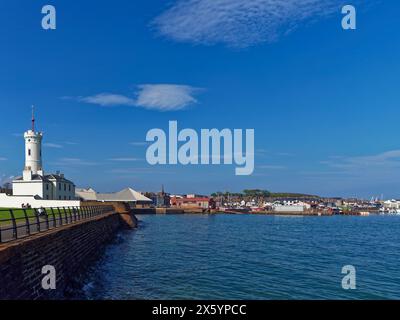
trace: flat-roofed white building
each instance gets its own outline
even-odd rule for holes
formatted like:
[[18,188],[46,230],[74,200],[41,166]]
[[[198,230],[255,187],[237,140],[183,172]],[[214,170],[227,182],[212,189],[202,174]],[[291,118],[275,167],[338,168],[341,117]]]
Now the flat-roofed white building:
[[63,174],[58,174],[40,175],[36,174],[31,176],[28,181],[21,177],[13,181],[13,196],[26,196],[28,195],[37,196],[45,200],[75,200],[75,186],[73,182],[65,178]]

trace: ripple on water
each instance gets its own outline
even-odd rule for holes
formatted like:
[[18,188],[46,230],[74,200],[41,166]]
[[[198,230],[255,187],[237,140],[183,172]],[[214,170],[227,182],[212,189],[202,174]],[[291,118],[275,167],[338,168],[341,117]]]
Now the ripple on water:
[[[400,299],[399,237],[400,233],[400,217],[316,217],[294,218],[264,216],[232,215],[200,216],[196,215],[165,215],[161,216],[140,216],[140,227],[134,232],[122,232],[115,243],[108,247],[102,259],[91,268],[77,297],[89,299],[389,299]],[[347,292],[341,288],[341,268],[349,263],[357,268],[357,290]]]

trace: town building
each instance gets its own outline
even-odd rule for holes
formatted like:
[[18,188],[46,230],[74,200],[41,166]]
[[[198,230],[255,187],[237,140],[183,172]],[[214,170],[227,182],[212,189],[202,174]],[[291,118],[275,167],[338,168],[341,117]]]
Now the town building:
[[97,193],[93,188],[82,189],[76,188],[76,197],[83,201],[111,202],[123,202],[128,204],[132,208],[145,207],[149,207],[153,204],[152,200],[148,198],[142,194],[130,188],[127,188],[115,193]]
[[42,156],[42,147],[43,133],[35,130],[35,117],[32,109],[32,128],[24,133],[25,147],[25,162],[24,169],[21,176],[12,181],[12,190],[7,189],[4,193],[0,193],[0,207],[7,208],[13,208],[30,207],[34,208],[47,207],[76,207],[80,206],[80,202],[75,198],[75,185],[72,181],[65,178],[64,174],[59,172],[53,173],[45,173],[43,166]]
[[170,201],[171,197],[170,194],[166,193],[164,189],[164,187],[163,185],[161,191],[156,193],[152,192],[149,192],[145,193],[145,196],[151,199],[153,203],[154,206],[158,208],[167,208],[171,206]]
[[215,208],[215,202],[210,198],[206,197],[196,198],[197,197],[190,198],[184,197],[180,198],[176,197],[172,197],[171,200],[171,206],[179,208],[191,208],[208,209]]
[[12,182],[13,196],[33,196],[45,200],[75,200],[75,186],[73,182],[65,178],[64,175],[59,172],[55,174],[45,174],[42,163],[42,145],[43,133],[35,130],[35,119],[32,111],[32,128],[24,133],[25,145],[25,164],[22,176],[16,179]]

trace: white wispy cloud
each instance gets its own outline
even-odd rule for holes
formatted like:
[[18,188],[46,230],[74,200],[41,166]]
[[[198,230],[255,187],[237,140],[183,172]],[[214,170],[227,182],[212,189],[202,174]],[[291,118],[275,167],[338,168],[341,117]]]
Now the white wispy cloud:
[[107,160],[109,161],[124,162],[140,161],[142,159],[136,158],[131,158],[127,157],[125,158],[112,158]]
[[8,159],[4,157],[0,157],[0,161],[7,161]]
[[120,175],[119,178],[127,178],[133,175],[137,175],[144,174],[148,175],[151,174],[160,174],[175,175],[176,173],[175,171],[171,170],[163,170],[157,169],[153,167],[141,167],[137,168],[127,168],[123,169],[119,168],[115,168],[108,171],[108,173],[115,175]]
[[149,142],[143,142],[140,141],[136,142],[130,142],[129,144],[133,146],[145,146],[149,145]]
[[320,169],[316,167],[310,171],[304,171],[299,173],[306,179],[314,181],[321,181],[321,187],[331,185],[340,185],[339,191],[347,190],[352,192],[358,189],[365,193],[380,193],[381,188],[386,188],[389,186],[395,190],[400,178],[400,150],[392,150],[373,154],[360,155],[352,156],[333,156],[324,161],[319,161],[323,165]]
[[276,156],[291,157],[295,156],[292,154],[294,153],[284,152],[280,152],[276,153]]
[[127,97],[123,95],[108,93],[101,93],[96,95],[85,97],[80,97],[79,100],[86,103],[95,104],[103,106],[135,106],[136,104],[134,99]]
[[272,170],[282,170],[287,168],[285,166],[277,165],[261,165],[257,167],[261,169]]
[[55,148],[59,149],[64,147],[63,146],[59,144],[53,143],[44,143],[43,146],[49,148]]
[[393,150],[385,152],[374,155],[358,156],[348,157],[344,157],[336,156],[329,160],[320,162],[334,168],[349,169],[358,169],[368,167],[384,167],[382,168],[396,167],[400,166],[400,150]]
[[[347,4],[344,0],[176,0],[169,8],[155,19],[152,24],[161,35],[180,42],[189,42],[197,44],[211,44],[222,43],[234,47],[246,47],[259,43],[276,41],[281,35],[286,35],[297,28],[303,23],[317,20],[335,13],[340,14],[342,5]],[[358,0],[353,0],[352,4],[360,2]]]
[[51,163],[50,164],[54,166],[91,166],[98,165],[98,163],[78,158],[61,158],[56,161]]
[[194,96],[200,89],[185,85],[157,84],[148,84],[144,85],[140,85],[137,94],[136,105],[150,109],[155,109],[164,111],[179,110],[183,109],[190,105],[198,102]]
[[186,85],[166,84],[143,84],[138,86],[132,97],[124,95],[111,93],[102,93],[85,97],[78,97],[77,100],[81,102],[98,105],[106,107],[117,106],[127,106],[140,107],[152,110],[167,111],[172,111],[185,109],[189,106],[198,102],[195,96],[201,89]]

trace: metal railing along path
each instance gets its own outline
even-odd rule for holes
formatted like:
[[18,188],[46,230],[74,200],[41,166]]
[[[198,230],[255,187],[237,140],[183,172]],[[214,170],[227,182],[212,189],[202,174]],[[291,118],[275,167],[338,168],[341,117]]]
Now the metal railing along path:
[[31,235],[57,228],[80,221],[86,220],[91,218],[109,213],[114,211],[114,206],[83,206],[81,207],[61,207],[51,208],[29,209],[0,209],[0,243],[8,242],[22,238],[28,237]]

